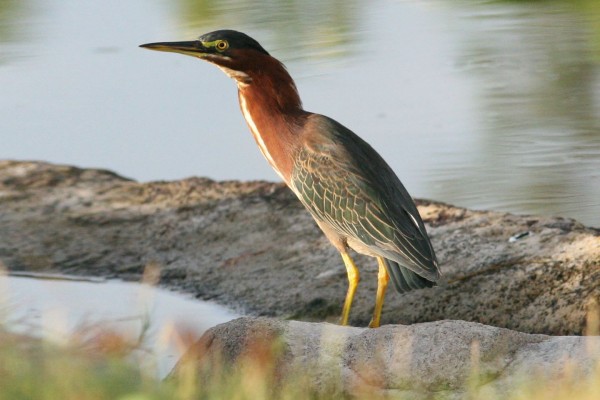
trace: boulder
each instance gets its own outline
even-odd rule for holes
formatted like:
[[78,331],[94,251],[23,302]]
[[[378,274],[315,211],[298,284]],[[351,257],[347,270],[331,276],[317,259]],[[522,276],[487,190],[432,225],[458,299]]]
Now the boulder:
[[[347,286],[346,273],[341,259],[291,192],[282,184],[263,182],[214,181],[206,178],[192,178],[171,182],[136,182],[105,170],[86,169],[38,162],[0,161],[0,260],[10,271],[47,272],[139,280],[148,264],[160,269],[160,285],[191,293],[200,298],[213,300],[247,314],[321,321],[336,321],[340,313]],[[564,335],[584,333],[588,311],[600,296],[600,231],[573,220],[559,217],[518,215],[488,211],[475,211],[427,200],[416,200],[437,253],[443,278],[439,286],[399,295],[392,290],[388,291],[382,319],[382,324],[405,324],[450,319],[478,322],[525,332]],[[369,323],[375,296],[377,266],[372,258],[357,256],[355,261],[363,273],[349,322],[363,327]]]
[[227,370],[228,376],[235,376],[238,368],[246,368],[245,373],[266,369],[265,363],[275,366],[271,370],[279,381],[292,386],[301,382],[306,391],[371,398],[376,395],[415,399],[435,398],[454,399],[470,398],[466,394],[478,394],[477,398],[501,398],[519,391],[534,383],[561,386],[570,383],[567,377],[573,377],[577,386],[583,386],[600,372],[600,337],[551,336],[521,333],[471,322],[450,320],[404,325],[387,325],[377,329],[346,327],[328,324],[245,317],[212,328],[190,349],[171,375],[171,379],[177,379],[182,371],[189,372],[191,366],[202,379]]

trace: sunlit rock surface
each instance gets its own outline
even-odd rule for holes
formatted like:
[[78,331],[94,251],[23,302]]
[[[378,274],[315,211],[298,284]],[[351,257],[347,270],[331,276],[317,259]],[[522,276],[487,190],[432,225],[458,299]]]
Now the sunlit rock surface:
[[[340,312],[347,285],[345,270],[340,258],[290,191],[282,185],[265,182],[217,182],[201,177],[172,182],[137,183],[104,170],[83,169],[37,162],[0,161],[0,260],[9,270],[46,271],[139,280],[148,263],[159,267],[161,285],[193,293],[200,298],[213,300],[251,314],[320,321],[335,321]],[[444,279],[440,286],[400,295],[389,290],[383,312],[382,324],[406,324],[447,319],[473,321],[524,332],[563,335],[584,333],[587,311],[595,299],[600,298],[600,231],[573,220],[556,217],[520,216],[505,213],[469,210],[431,201],[417,201],[437,253]],[[372,258],[356,257],[362,275],[350,322],[361,327],[369,323],[375,296],[376,263]]]
[[465,321],[447,320],[409,325],[387,325],[377,329],[345,327],[329,324],[246,317],[216,326],[208,331],[189,351],[171,375],[174,380],[190,367],[195,368],[200,377],[230,365],[250,370],[268,368],[265,364],[274,366],[278,379],[303,382],[307,391],[355,395],[360,394],[399,396],[404,399],[425,399],[429,398],[460,399],[469,398],[465,393],[478,391],[480,398],[500,398],[509,391],[513,392],[539,381],[547,385],[572,377],[582,385],[595,374],[600,362],[600,336],[553,336],[527,334]]

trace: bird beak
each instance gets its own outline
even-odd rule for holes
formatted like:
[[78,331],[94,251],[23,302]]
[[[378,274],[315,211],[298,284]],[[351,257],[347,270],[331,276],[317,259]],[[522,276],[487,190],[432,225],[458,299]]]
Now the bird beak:
[[211,52],[199,41],[183,41],[181,42],[163,42],[143,44],[138,47],[140,47],[158,51],[179,53],[195,57],[201,57]]

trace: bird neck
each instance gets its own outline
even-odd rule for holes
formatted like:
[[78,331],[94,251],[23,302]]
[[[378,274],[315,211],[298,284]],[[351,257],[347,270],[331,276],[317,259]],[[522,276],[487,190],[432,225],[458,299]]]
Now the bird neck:
[[296,85],[283,64],[276,59],[270,56],[264,56],[254,62],[252,67],[245,71],[246,79],[236,79],[238,86],[241,95],[252,98],[252,102],[258,104],[264,111],[284,116],[295,116],[302,111],[302,105]]
[[238,81],[238,93],[241,110],[259,148],[264,156],[272,167],[285,182],[289,184],[293,163],[293,155],[299,144],[298,133],[307,113],[303,110],[300,98],[294,82],[283,65],[274,58],[270,57],[247,73],[249,78],[244,82]]

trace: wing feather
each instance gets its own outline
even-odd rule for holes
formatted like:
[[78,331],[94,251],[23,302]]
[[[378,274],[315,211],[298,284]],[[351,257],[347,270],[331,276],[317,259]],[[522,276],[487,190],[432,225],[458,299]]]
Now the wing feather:
[[291,178],[291,185],[301,201],[317,220],[326,222],[343,236],[352,238],[379,255],[393,261],[427,279],[434,281],[439,277],[436,258],[422,221],[412,199],[393,171],[372,147],[352,132],[335,121],[326,117],[313,114],[306,126],[305,146],[296,154],[294,167]]

